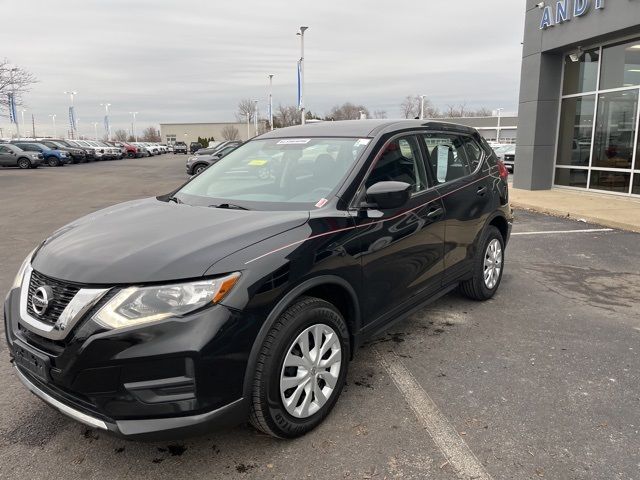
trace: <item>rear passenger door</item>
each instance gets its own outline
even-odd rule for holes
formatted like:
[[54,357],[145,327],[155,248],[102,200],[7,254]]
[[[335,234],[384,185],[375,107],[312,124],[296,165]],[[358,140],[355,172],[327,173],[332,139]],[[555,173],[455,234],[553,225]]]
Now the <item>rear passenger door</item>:
[[428,132],[422,136],[429,158],[429,164],[444,206],[445,213],[444,276],[443,281],[445,285],[455,281],[469,272],[475,253],[475,241],[482,230],[492,210],[491,196],[492,180],[488,175],[490,170],[484,161],[484,152],[475,138],[471,135],[448,132]]

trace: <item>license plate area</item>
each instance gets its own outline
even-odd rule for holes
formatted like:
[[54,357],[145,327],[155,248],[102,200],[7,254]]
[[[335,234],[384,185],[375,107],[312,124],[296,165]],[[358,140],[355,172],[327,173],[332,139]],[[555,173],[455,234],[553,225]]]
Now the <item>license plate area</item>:
[[47,356],[26,348],[16,343],[14,345],[14,362],[20,369],[34,376],[44,382],[49,382],[49,376],[50,362]]

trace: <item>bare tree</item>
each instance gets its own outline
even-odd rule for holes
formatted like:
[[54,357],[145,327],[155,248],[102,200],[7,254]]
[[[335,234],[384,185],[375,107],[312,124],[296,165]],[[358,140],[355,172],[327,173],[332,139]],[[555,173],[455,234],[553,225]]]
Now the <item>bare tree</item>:
[[229,126],[224,127],[221,133],[222,134],[222,138],[229,141],[238,140],[239,138],[239,133],[238,129],[234,126],[233,125],[229,125]]
[[481,107],[477,109],[476,110],[467,112],[466,115],[472,117],[488,117],[493,116],[493,111],[485,107]]
[[140,140],[144,142],[160,142],[161,140],[160,133],[155,127],[151,126],[144,129],[141,136],[140,135]]
[[295,125],[300,123],[301,114],[296,106],[283,106],[281,103],[276,110],[274,116],[274,127],[282,128]]
[[373,113],[373,118],[380,119],[384,119],[388,118],[387,112],[384,110],[375,110]]
[[255,113],[255,101],[249,98],[241,99],[238,105],[238,109],[236,115],[236,119],[240,122],[253,122],[254,117]]
[[353,120],[360,119],[362,114],[369,118],[369,110],[365,106],[361,105],[356,105],[350,102],[347,102],[339,106],[334,106],[328,116],[332,120]]
[[34,75],[27,71],[19,67],[12,65],[7,58],[0,60],[0,116],[7,116],[5,112],[8,108],[8,93],[15,93],[15,100],[16,106],[22,105],[22,96],[30,90],[32,85],[38,82]]
[[404,118],[409,119],[415,118],[419,116],[420,108],[420,100],[419,96],[408,95],[400,105],[402,114]]
[[116,141],[120,141],[123,142],[127,141],[127,139],[129,135],[124,129],[117,129],[114,133],[114,137]]

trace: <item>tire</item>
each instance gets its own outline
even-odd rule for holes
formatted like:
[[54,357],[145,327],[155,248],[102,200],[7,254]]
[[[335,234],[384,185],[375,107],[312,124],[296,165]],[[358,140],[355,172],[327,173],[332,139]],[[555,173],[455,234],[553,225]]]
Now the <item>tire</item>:
[[462,294],[471,299],[481,301],[487,300],[493,297],[499,287],[504,269],[504,240],[499,230],[494,226],[488,226],[483,233],[479,243],[478,241],[479,248],[473,261],[473,275],[471,279],[465,281],[460,284],[460,290]]
[[207,168],[207,165],[201,164],[197,164],[193,169],[193,175],[197,175],[199,174]]
[[128,152],[127,155],[128,158],[133,159],[131,158],[136,158],[136,153],[132,152]]
[[60,162],[59,162],[57,158],[53,156],[51,156],[47,158],[47,163],[50,167],[54,167],[58,166]]
[[21,169],[28,169],[32,167],[32,165],[29,159],[25,158],[19,158],[17,162],[18,167]]
[[[346,323],[339,311],[329,302],[313,297],[299,297],[277,320],[267,335],[258,356],[253,380],[249,420],[255,428],[269,435],[280,438],[294,438],[304,435],[320,424],[331,411],[337,400],[345,383],[350,355],[349,335]],[[319,345],[331,347],[318,359],[325,362],[332,360],[330,368],[310,360],[315,349],[315,343],[305,361],[299,342],[303,342],[306,334],[307,346],[311,346],[311,338],[321,338]],[[284,366],[285,357],[292,359],[297,366]],[[291,401],[288,407],[284,405],[287,399]],[[287,384],[292,386],[285,390]]]

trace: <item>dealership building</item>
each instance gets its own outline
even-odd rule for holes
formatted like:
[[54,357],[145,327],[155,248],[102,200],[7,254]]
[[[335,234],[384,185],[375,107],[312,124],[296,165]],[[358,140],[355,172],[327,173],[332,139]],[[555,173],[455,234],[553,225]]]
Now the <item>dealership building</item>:
[[554,187],[640,196],[640,164],[638,148],[638,135],[640,83],[640,0],[527,0],[519,108],[519,129],[514,186],[521,189],[542,190]]
[[213,138],[217,141],[229,139],[240,140],[245,141],[249,138],[255,135],[255,126],[244,123],[232,122],[219,122],[215,123],[160,123],[160,133],[162,141],[169,144],[173,144],[177,141],[182,141],[188,144],[195,142],[200,138]]

